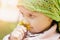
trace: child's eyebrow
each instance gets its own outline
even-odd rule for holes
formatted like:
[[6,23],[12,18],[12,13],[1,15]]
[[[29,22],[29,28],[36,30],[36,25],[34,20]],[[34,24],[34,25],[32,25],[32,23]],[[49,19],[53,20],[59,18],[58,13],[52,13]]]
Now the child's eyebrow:
[[20,6],[19,9],[22,13],[31,13],[31,12],[22,6]]

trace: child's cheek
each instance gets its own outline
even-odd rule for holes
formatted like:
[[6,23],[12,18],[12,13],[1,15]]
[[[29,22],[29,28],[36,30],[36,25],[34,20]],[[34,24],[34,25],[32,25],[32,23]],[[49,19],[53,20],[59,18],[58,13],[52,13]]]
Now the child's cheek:
[[52,21],[51,19],[40,17],[36,17],[36,18],[28,20],[30,23],[31,27],[30,31],[35,32],[40,32],[47,28],[48,28],[48,25],[49,27]]

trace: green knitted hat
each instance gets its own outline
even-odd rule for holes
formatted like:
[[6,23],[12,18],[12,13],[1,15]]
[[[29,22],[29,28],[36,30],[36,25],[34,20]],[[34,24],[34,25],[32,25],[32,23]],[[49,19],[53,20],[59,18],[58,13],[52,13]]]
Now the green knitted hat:
[[58,29],[60,33],[60,0],[19,0],[18,6],[19,5],[23,5],[23,6],[31,11],[43,12],[45,15],[58,22]]

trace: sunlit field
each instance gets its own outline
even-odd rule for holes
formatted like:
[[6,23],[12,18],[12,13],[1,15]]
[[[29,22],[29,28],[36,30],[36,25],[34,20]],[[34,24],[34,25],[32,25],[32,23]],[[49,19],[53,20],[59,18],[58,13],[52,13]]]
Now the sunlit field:
[[2,40],[4,36],[5,36],[11,32],[16,26],[18,21],[18,17],[19,15],[18,12],[19,14],[17,7],[16,6],[18,1],[14,0],[0,0],[0,40]]

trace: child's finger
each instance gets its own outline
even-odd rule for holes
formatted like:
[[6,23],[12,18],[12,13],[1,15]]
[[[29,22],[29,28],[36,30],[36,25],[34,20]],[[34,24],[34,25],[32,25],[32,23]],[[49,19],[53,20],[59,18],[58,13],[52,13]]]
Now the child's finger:
[[18,40],[22,39],[24,36],[25,31],[26,31],[23,26],[18,26],[11,34],[11,39],[14,40],[12,39],[16,40],[14,39]]

